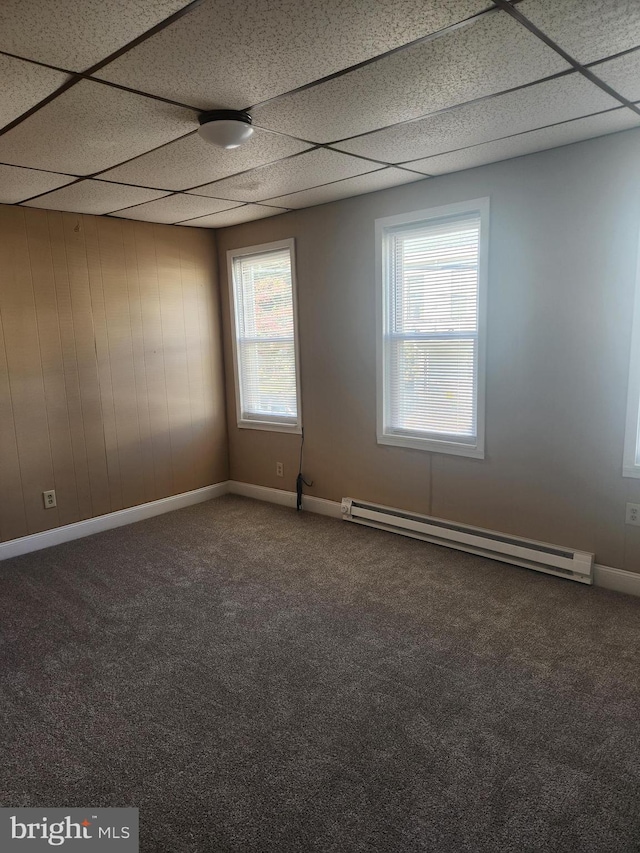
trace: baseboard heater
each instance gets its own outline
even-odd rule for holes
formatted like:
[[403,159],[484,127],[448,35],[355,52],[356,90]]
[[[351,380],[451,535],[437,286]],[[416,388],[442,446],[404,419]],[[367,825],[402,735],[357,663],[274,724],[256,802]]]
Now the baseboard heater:
[[341,505],[342,518],[352,522],[427,541],[435,544],[468,552],[496,560],[592,585],[594,554],[507,535],[489,530],[455,523],[437,518],[403,511],[350,498],[343,498]]

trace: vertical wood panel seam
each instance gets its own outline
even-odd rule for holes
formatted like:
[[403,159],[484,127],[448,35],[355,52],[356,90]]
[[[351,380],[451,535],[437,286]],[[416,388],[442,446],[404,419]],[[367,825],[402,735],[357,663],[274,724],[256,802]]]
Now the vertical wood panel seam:
[[[107,495],[109,508],[112,512],[111,492],[109,477],[109,469],[105,426],[100,369],[98,354],[98,347],[95,323],[95,313],[93,297],[93,289],[91,285],[91,268],[87,244],[86,233],[83,227],[83,246],[85,259],[87,267],[87,283],[89,300],[91,323],[91,329],[93,341],[93,353],[95,361],[97,389],[100,412],[104,459],[107,482]],[[80,215],[82,222],[86,215]]]
[[47,435],[52,476],[54,489],[56,488],[55,472],[55,468],[53,460],[53,452],[51,440],[51,432],[49,422],[49,418],[47,389],[44,377],[44,369],[42,353],[42,346],[40,332],[40,325],[35,295],[33,268],[28,232],[25,219],[25,234],[28,260],[34,306],[34,311],[40,363],[40,371],[42,380],[45,417],[47,428]]
[[[136,377],[135,354],[133,342],[134,337],[133,333],[132,316],[131,297],[129,283],[129,277],[127,271],[127,253],[124,236],[124,227],[121,221],[119,227],[122,246],[123,259],[124,267],[123,271],[126,285],[128,312],[128,318],[131,342],[131,358],[133,382],[133,386],[135,390],[135,419],[137,426],[138,444],[142,452],[142,439],[140,425],[139,408],[138,391]],[[144,492],[144,464],[141,456],[143,490]]]
[[[100,228],[96,226],[96,236],[100,276],[100,284],[102,292],[104,311],[104,320],[106,340],[107,359],[111,388],[111,398],[113,410],[113,421],[115,433],[115,451],[117,459],[120,484],[119,487],[121,503],[124,505],[125,501],[122,486],[122,469],[120,457],[120,442],[118,434],[118,422],[116,412],[115,399],[115,395],[113,391],[113,374],[111,364],[111,348],[109,338],[109,325],[107,317],[107,305],[105,296],[104,281],[102,265],[102,251],[100,239]],[[105,431],[105,421],[103,416],[102,423],[104,442],[105,440],[105,455],[106,453],[107,443]],[[107,479],[111,487],[108,465],[107,468]],[[99,378],[99,369],[97,363],[98,376]],[[102,399],[101,401],[101,413],[102,411]]]
[[153,240],[154,254],[156,261],[156,274],[158,281],[158,301],[162,347],[162,356],[165,396],[167,407],[167,423],[170,453],[170,467],[172,487],[173,488],[174,453],[171,432],[171,426],[169,413],[166,370],[165,351],[164,329],[161,298],[160,291],[159,266],[157,251],[156,230],[152,227],[152,236]]
[[[144,318],[145,314],[143,305],[141,283],[140,267],[138,247],[137,233],[134,229],[133,238],[133,244],[135,252],[136,269],[138,277],[138,296],[140,304],[140,316],[141,322],[142,344],[143,369],[145,382],[146,394],[146,402],[147,414],[149,422],[150,449],[153,469],[154,495],[157,490],[156,457],[153,441],[151,411],[148,379],[146,346],[144,330]],[[155,240],[154,242],[154,255],[155,253]]]
[[[102,372],[99,351],[99,346],[95,315],[96,307],[93,300],[94,288],[98,286],[92,284],[92,278],[94,282],[99,278],[99,285],[102,296],[102,304],[104,311],[104,324],[106,348],[108,353],[106,310],[104,295],[103,276],[99,245],[97,224],[94,222],[94,228],[92,232],[95,237],[95,246],[97,254],[96,263],[97,276],[91,273],[92,266],[89,262],[89,245],[85,235],[85,250],[88,266],[89,278],[90,301],[92,316],[92,328],[94,339],[94,351],[96,362],[97,379],[100,402],[100,410],[102,422],[102,434],[105,458],[108,500],[111,511],[113,511],[112,489],[117,488],[120,493],[120,500],[115,502],[119,507],[122,503],[122,490],[120,464],[118,460],[117,483],[113,483],[109,458],[110,451],[107,437],[105,411],[103,403],[103,395]],[[111,398],[113,403],[113,388],[111,380]],[[91,217],[91,222],[95,221],[95,217]],[[114,425],[115,423],[115,409],[114,411]]]
[[71,415],[69,409],[69,397],[67,391],[67,384],[62,342],[62,336],[60,328],[60,313],[58,297],[58,290],[55,278],[55,268],[52,250],[52,237],[51,233],[49,212],[47,210],[46,214],[47,232],[49,239],[49,254],[51,259],[53,283],[53,292],[55,300],[56,310],[56,324],[58,331],[58,340],[60,345],[61,359],[61,363],[63,378],[63,384],[65,391],[65,403],[67,414],[67,422],[69,425],[69,439],[71,447],[71,459],[73,466],[73,476],[76,492],[76,500],[79,512],[81,514],[79,497],[78,492],[78,480],[75,459],[75,454],[73,450],[73,441],[71,433]]
[[2,320],[1,306],[0,308],[0,325],[2,328],[2,339],[5,356],[5,362],[7,366],[7,382],[9,389],[9,402],[11,411],[18,469],[20,480],[20,487],[22,502],[22,513],[24,518],[25,530],[29,530],[24,497],[24,490],[20,457],[18,446],[17,429],[15,419],[15,408],[13,402],[13,398],[11,378],[11,374],[9,367],[8,353]]
[[190,451],[189,455],[192,459],[191,468],[192,466],[191,477],[196,476],[197,470],[197,462],[195,454],[194,441],[192,381],[190,367],[190,356],[187,337],[186,310],[183,268],[183,248],[182,235],[178,232],[179,264],[181,288],[184,341],[185,357],[187,372],[187,382],[189,398],[190,428]]
[[[208,265],[203,269],[203,254],[201,249],[198,255],[198,264],[195,270],[194,279],[196,290],[196,305],[199,339],[199,350],[201,366],[201,391],[203,403],[203,415],[207,424],[207,428],[212,431],[216,413],[215,409],[214,394],[215,382],[213,362],[214,358],[214,339],[209,330],[209,325],[207,321],[207,313],[213,302],[212,296],[213,282],[212,276],[215,271],[211,264],[212,259],[210,250],[211,246],[205,243],[206,249],[205,258]],[[200,283],[202,287],[202,295],[199,291]],[[223,414],[226,419],[226,406]]]
[[76,324],[73,307],[73,295],[71,287],[71,278],[69,260],[67,248],[67,243],[64,231],[64,226],[61,229],[61,236],[63,245],[69,289],[70,313],[71,325],[73,332],[73,347],[75,355],[75,360],[78,377],[79,405],[82,424],[82,432],[84,439],[84,454],[87,467],[87,478],[89,485],[89,497],[91,516],[94,517],[93,504],[93,497],[91,485],[91,470],[89,464],[89,456],[87,448],[87,433],[85,424],[82,385],[80,378],[80,363],[78,357],[77,345]]
[[[24,481],[16,420],[16,408],[14,404],[14,397],[12,385],[12,372],[10,368],[6,337],[3,329],[3,340],[5,356],[5,360],[7,365],[7,381],[9,388],[11,410],[16,447],[16,451],[22,501],[22,505],[26,532],[30,532],[25,496]],[[15,259],[12,257],[12,273],[15,277]],[[21,211],[23,219],[25,214]]]

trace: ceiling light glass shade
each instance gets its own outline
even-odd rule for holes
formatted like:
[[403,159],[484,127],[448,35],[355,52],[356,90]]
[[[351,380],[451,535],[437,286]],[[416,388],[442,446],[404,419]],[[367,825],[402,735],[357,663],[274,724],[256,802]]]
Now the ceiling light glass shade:
[[201,114],[200,119],[199,135],[206,141],[228,150],[236,148],[247,142],[253,133],[251,116],[247,112],[230,110],[217,110]]

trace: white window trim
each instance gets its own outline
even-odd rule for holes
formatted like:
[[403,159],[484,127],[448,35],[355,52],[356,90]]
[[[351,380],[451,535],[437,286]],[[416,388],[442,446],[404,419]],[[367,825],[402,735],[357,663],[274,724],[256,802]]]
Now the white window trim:
[[637,252],[631,346],[626,421],[622,472],[624,477],[640,478],[640,465],[636,463],[637,456],[640,445],[640,240]]
[[[253,246],[240,248],[227,251],[227,267],[231,323],[234,379],[236,402],[236,418],[238,428],[302,434],[302,418],[298,322],[297,284],[294,237],[289,239]],[[238,332],[235,305],[235,293],[233,265],[235,258],[264,253],[282,248],[288,248],[290,252],[292,289],[296,391],[297,420],[295,424],[287,424],[274,421],[247,419],[242,419],[240,376],[237,347]]]
[[[483,459],[485,455],[485,404],[486,326],[488,275],[489,224],[490,199],[486,197],[378,219],[375,223],[377,318],[377,440],[380,444]],[[384,392],[386,385],[384,350],[384,335],[386,326],[385,273],[388,268],[385,235],[386,230],[397,226],[479,211],[480,219],[478,303],[477,413],[477,439],[471,443],[454,440],[442,440],[385,433]]]

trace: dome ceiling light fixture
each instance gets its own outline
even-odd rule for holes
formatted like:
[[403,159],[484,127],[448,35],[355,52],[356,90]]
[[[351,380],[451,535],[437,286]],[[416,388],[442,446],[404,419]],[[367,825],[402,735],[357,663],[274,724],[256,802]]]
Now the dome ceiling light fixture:
[[202,113],[199,117],[200,126],[198,131],[203,140],[228,150],[234,149],[246,143],[253,134],[252,119],[250,114],[246,111],[228,110],[215,110]]

